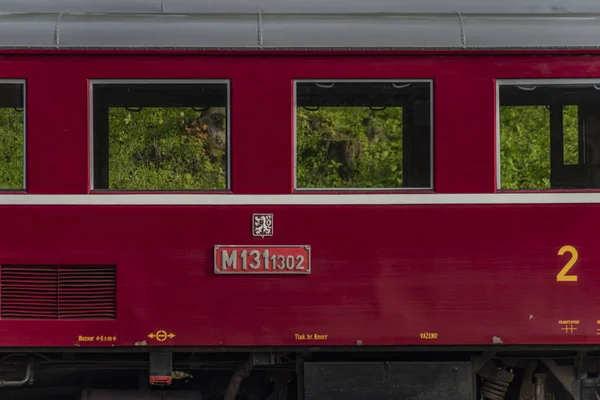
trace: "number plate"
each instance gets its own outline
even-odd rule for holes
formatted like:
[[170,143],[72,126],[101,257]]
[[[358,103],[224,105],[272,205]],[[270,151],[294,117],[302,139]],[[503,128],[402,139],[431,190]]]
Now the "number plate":
[[216,245],[214,249],[215,254],[214,261],[214,274],[310,274],[310,246],[244,246]]

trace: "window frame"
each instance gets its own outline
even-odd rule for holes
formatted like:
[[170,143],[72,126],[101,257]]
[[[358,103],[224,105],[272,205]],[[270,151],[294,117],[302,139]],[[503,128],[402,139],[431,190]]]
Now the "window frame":
[[[88,151],[88,169],[89,193],[104,194],[110,193],[121,194],[125,193],[162,195],[173,193],[184,195],[189,194],[204,194],[231,193],[232,189],[231,174],[232,159],[231,154],[231,79],[88,79],[88,138],[89,142]],[[138,84],[153,85],[168,84],[175,85],[198,84],[225,84],[227,96],[226,109],[227,113],[226,118],[226,146],[227,158],[226,165],[227,169],[226,174],[226,184],[225,188],[202,190],[158,190],[154,189],[150,190],[122,190],[98,189],[94,187],[94,89],[94,85],[119,85]]]
[[600,192],[600,189],[522,189],[510,190],[501,188],[501,176],[502,172],[501,157],[501,142],[500,137],[501,133],[500,118],[500,110],[501,106],[500,91],[500,86],[529,86],[542,85],[559,87],[566,85],[593,85],[598,86],[600,91],[600,78],[516,78],[512,79],[495,79],[495,110],[494,114],[495,122],[495,178],[496,182],[495,189],[495,193],[510,193],[508,194],[529,193],[539,194],[548,193],[557,193]]
[[[393,79],[389,78],[377,79],[370,78],[362,79],[326,79],[322,78],[314,79],[303,79],[293,79],[292,89],[293,125],[293,193],[304,192],[304,193],[317,192],[332,194],[336,192],[344,192],[342,193],[356,192],[373,194],[385,192],[389,193],[416,192],[435,192],[435,183],[434,179],[435,171],[435,145],[434,141],[435,137],[434,92],[434,78],[414,79],[416,78],[406,79],[401,78]],[[429,116],[430,131],[429,136],[430,144],[429,149],[430,153],[429,172],[430,183],[428,187],[376,188],[299,188],[297,181],[298,162],[297,151],[297,87],[298,83],[362,83],[394,83],[398,84],[413,83],[428,83],[430,100],[429,108],[430,118]]]
[[27,79],[0,79],[0,84],[17,84],[22,86],[23,94],[23,106],[22,104],[23,112],[23,157],[22,162],[23,178],[21,188],[0,188],[0,195],[5,195],[13,193],[26,193],[28,184],[27,173],[27,162],[28,158],[27,151],[28,134],[27,133],[28,129],[27,124],[28,109],[27,104]]

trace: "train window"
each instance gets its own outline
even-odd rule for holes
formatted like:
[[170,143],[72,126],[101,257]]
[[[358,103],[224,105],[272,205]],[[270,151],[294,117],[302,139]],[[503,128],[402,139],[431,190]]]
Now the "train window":
[[307,81],[297,81],[296,86],[296,189],[428,189],[432,187],[432,128],[431,119],[432,97],[432,85],[430,81],[334,81],[327,82]]
[[0,190],[23,190],[25,186],[25,112],[24,108],[25,86],[25,82],[0,81]]
[[93,82],[93,169],[92,174],[93,188],[97,190],[153,191],[191,191],[224,190],[229,189],[228,170],[229,161],[228,106],[228,81],[213,82],[140,83]]
[[574,81],[501,82],[499,86],[499,155],[500,160],[499,189],[508,190],[590,189],[600,189],[600,84]]

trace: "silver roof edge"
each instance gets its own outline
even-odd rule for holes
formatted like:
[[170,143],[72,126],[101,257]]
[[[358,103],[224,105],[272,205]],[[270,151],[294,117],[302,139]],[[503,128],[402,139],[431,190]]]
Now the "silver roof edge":
[[600,3],[596,0],[501,0],[493,1],[471,0],[368,0],[229,0],[207,1],[191,0],[0,0],[0,13],[20,12],[27,13],[94,12],[123,13],[204,13],[235,13],[246,12],[255,13],[260,10],[277,13],[307,13],[311,14],[334,13],[430,13],[479,13],[483,14],[502,13],[575,13],[600,12]]
[[63,12],[59,13],[0,13],[0,48],[7,49],[31,48],[36,49],[214,49],[218,50],[257,49],[273,50],[304,49],[310,50],[435,49],[595,49],[600,47],[600,13],[556,14],[464,14],[452,13],[410,14],[388,13],[311,14],[299,13],[215,13],[211,14],[193,13],[184,14],[152,13],[94,13]]

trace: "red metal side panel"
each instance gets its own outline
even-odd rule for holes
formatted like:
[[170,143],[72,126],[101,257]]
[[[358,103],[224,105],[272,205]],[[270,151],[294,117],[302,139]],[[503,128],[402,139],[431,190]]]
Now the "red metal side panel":
[[[0,264],[78,264],[117,265],[117,319],[113,321],[24,321],[0,320],[0,346],[132,346],[136,344],[161,345],[296,345],[493,344],[599,343],[597,316],[593,306],[600,298],[596,285],[600,257],[596,252],[598,205],[551,205],[237,206],[28,206],[0,205]],[[232,178],[234,194],[291,194],[293,162],[291,91],[293,78],[432,78],[435,86],[435,191],[439,193],[492,193],[495,187],[494,114],[494,78],[597,77],[600,65],[599,57],[386,57],[382,56],[238,57],[21,56],[0,58],[0,78],[26,78],[28,82],[28,192],[38,194],[86,194],[89,188],[88,153],[87,79],[120,78],[228,78],[232,80]],[[213,245],[311,245],[311,275],[215,275],[213,271]],[[276,236],[262,239],[250,236],[250,215],[256,212],[275,213]],[[570,258],[557,252],[567,244],[578,249],[578,259],[571,272],[578,275],[577,282],[557,282],[555,278]]]
[[[344,345],[441,344],[491,344],[495,336],[506,344],[537,343],[599,343],[593,305],[600,300],[596,287],[597,275],[596,229],[586,224],[600,216],[598,206],[537,206],[493,206],[267,207],[277,215],[277,237],[269,240],[249,237],[249,216],[253,207],[63,207],[41,207],[1,208],[10,229],[0,232],[3,263],[81,263],[117,264],[117,321],[0,321],[0,346],[40,346],[105,345],[78,341],[80,336],[117,336],[116,345],[132,345],[137,342],[161,344],[147,336],[160,330],[177,335],[162,344],[177,345]],[[212,266],[214,243],[238,243],[259,245],[269,244],[310,243],[313,255],[310,275],[215,275]],[[564,244],[576,247],[580,257],[571,272],[578,275],[578,282],[556,282],[556,276],[570,257],[556,255]],[[580,320],[573,334],[562,331],[558,320]],[[296,340],[295,334],[317,334],[327,336],[321,340]],[[437,333],[438,340],[421,340],[420,333]]]

